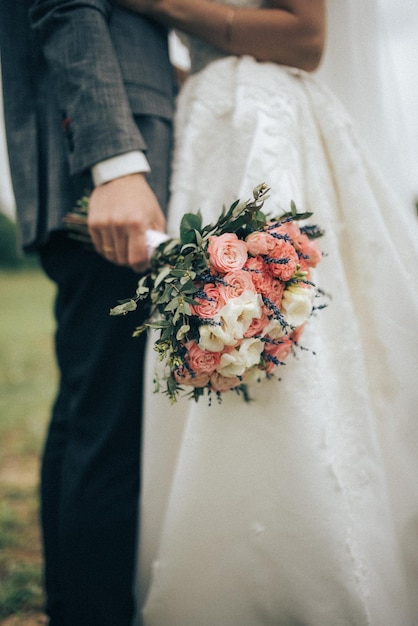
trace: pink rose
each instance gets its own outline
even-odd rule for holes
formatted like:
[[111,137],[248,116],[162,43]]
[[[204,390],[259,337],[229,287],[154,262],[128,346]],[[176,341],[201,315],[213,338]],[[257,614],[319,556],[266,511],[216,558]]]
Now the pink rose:
[[317,242],[308,238],[305,234],[301,234],[299,238],[298,243],[300,247],[300,252],[301,256],[300,260],[301,268],[304,269],[307,267],[315,267],[322,260],[322,255],[318,246]]
[[238,238],[235,233],[224,233],[223,235],[217,236],[213,236],[209,238],[208,253],[211,266],[218,272],[222,274],[243,268],[248,257],[247,248],[246,243]]
[[275,243],[275,239],[270,235],[268,231],[261,230],[263,231],[256,231],[252,233],[246,238],[246,242],[249,253],[254,256],[261,255],[267,255],[271,252],[274,247]]
[[227,391],[236,387],[240,385],[242,381],[237,377],[225,377],[218,373],[219,372],[214,372],[210,378],[210,382],[211,386],[214,391],[222,392]]
[[271,302],[280,310],[285,284],[281,280],[277,279],[273,279],[271,288],[268,296]]
[[300,339],[300,338],[303,333],[306,323],[303,324],[294,329],[290,336],[292,340],[294,343],[298,343]]
[[250,273],[244,270],[238,270],[229,272],[222,278],[226,284],[220,285],[219,289],[225,302],[233,298],[239,297],[246,291],[250,291],[255,292],[255,288]]
[[187,350],[186,357],[187,362],[193,372],[199,375],[204,374],[209,375],[220,365],[221,355],[219,352],[214,352],[200,349],[198,345],[193,340],[185,344]]
[[200,304],[190,306],[194,315],[195,315],[203,319],[213,318],[225,304],[226,302],[218,286],[210,284],[206,284],[203,289],[203,291],[206,297],[198,297],[194,299]]
[[174,376],[177,382],[181,385],[196,387],[204,387],[208,385],[210,379],[209,375],[205,374],[197,374],[190,372],[186,367],[182,367],[174,371]]
[[269,296],[273,286],[273,278],[269,270],[269,266],[264,261],[261,256],[257,256],[248,258],[245,267],[250,276],[257,292],[264,296],[270,297]]
[[272,373],[278,364],[275,360],[276,360],[282,363],[285,361],[291,350],[293,343],[292,339],[285,338],[280,340],[276,340],[276,343],[270,342],[272,343],[266,342],[265,344],[263,353],[266,361],[265,367],[266,373]]
[[290,239],[294,246],[299,249],[298,241],[301,234],[299,227],[295,221],[290,221],[285,223],[271,229],[270,232],[285,236],[287,235]]
[[[292,244],[284,240],[276,240],[276,244],[268,259],[274,259],[269,265],[270,271],[273,276],[281,280],[286,281],[290,279],[296,270],[299,263],[299,258],[295,249]],[[283,260],[283,262],[274,262],[275,261]]]
[[322,255],[319,249],[317,242],[309,239],[307,235],[301,232],[299,226],[294,222],[292,221],[271,230],[273,232],[289,236],[295,248],[300,254],[300,264],[302,269],[306,269],[308,267],[315,267],[322,260]]

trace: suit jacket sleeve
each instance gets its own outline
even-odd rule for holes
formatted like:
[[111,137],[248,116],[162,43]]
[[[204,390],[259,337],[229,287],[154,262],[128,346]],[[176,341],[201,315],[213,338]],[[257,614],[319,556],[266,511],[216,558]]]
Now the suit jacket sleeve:
[[104,0],[32,0],[30,14],[31,25],[40,42],[62,116],[63,125],[67,133],[70,170],[72,174],[78,173],[107,158],[135,149],[144,150],[146,146],[134,120],[109,28],[113,8],[111,3]]

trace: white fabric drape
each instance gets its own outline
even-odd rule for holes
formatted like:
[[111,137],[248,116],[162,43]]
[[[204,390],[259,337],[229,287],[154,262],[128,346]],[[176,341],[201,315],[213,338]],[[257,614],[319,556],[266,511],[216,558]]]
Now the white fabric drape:
[[[372,159],[376,162],[387,183],[397,194],[406,210],[412,211],[414,199],[418,194],[418,162],[414,162],[410,133],[408,133],[406,111],[401,97],[400,82],[396,72],[393,45],[385,9],[385,0],[330,0],[327,4],[328,36],[324,57],[317,75],[341,101],[349,112],[356,125]],[[418,80],[414,87],[418,90]]]
[[[327,230],[321,245],[325,255],[314,276],[318,285],[333,296],[327,309],[309,321],[302,343],[312,350],[287,361],[280,382],[267,381],[252,390],[256,402],[247,405],[231,394],[218,406],[184,400],[171,407],[164,396],[151,393],[156,358],[151,346],[148,354],[138,579],[138,622],[148,626],[390,626],[415,626],[418,622],[418,494],[417,357],[418,351],[417,224],[370,159],[347,112],[317,76],[244,57],[228,57],[209,64],[189,79],[179,97],[169,229],[176,236],[183,212],[202,210],[205,223],[215,221],[222,205],[250,195],[253,187],[264,180],[272,187],[269,210],[287,209],[292,198],[300,209],[314,211],[315,221]],[[356,4],[373,8],[374,2]]]

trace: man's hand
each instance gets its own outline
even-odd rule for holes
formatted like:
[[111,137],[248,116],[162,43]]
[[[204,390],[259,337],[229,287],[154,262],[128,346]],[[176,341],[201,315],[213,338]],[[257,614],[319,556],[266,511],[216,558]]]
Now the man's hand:
[[164,232],[165,228],[165,219],[156,197],[149,185],[144,174],[138,173],[121,177],[106,183],[95,188],[91,195],[89,204],[88,227],[96,251],[107,259],[119,265],[128,266],[139,273],[145,271],[149,264],[147,256],[145,237],[146,230],[151,229]]

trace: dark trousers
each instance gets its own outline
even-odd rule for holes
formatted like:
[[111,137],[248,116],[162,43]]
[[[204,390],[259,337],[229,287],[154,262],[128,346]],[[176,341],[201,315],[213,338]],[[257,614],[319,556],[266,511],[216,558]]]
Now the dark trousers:
[[55,314],[57,322],[56,353],[60,374],[59,392],[54,407],[42,463],[41,502],[47,606],[51,626],[127,626],[131,624],[134,608],[132,589],[135,565],[138,507],[142,388],[144,339],[132,339],[132,332],[141,321],[140,315],[133,313],[123,317],[109,317],[109,310],[118,300],[134,295],[138,278],[132,271],[113,265],[63,234],[57,234],[41,249],[41,260],[46,273],[57,285]]

